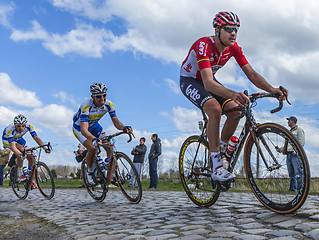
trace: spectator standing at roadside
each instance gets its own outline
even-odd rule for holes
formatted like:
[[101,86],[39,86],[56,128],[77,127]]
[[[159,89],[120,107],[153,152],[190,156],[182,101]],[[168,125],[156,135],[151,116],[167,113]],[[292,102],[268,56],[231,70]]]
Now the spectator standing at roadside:
[[[299,191],[300,187],[301,179],[298,158],[291,145],[286,141],[285,140],[284,146],[280,148],[276,147],[277,151],[282,153],[287,156],[286,162],[287,166],[288,173],[290,178],[290,184],[289,191]],[[291,132],[295,137],[302,147],[305,143],[305,134],[303,129],[297,125],[297,118],[293,116],[292,116],[288,118],[287,118],[289,127]]]
[[3,179],[4,169],[8,163],[9,160],[9,156],[11,151],[9,148],[2,149],[0,149],[0,186],[4,185],[3,184]]
[[161,154],[162,153],[161,146],[161,141],[158,137],[158,135],[154,133],[151,137],[153,143],[151,146],[150,152],[148,156],[149,162],[149,170],[150,180],[150,184],[149,188],[151,189],[152,188],[156,189],[157,188],[158,180],[157,166],[158,164],[158,158]]
[[[145,144],[145,138],[143,137],[141,138],[140,139],[140,144],[133,148],[131,154],[134,155],[133,162],[134,166],[136,169],[139,176],[138,176],[141,180],[141,172],[144,161],[145,156],[147,149],[146,145]],[[129,186],[132,187],[137,176],[136,177],[134,173],[131,169],[131,173],[132,177],[130,180]],[[135,186],[138,187],[137,182],[135,182]]]

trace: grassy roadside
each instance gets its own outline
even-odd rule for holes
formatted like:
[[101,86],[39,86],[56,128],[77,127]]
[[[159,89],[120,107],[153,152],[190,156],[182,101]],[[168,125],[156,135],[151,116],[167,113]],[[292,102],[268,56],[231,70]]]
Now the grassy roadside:
[[[184,191],[183,187],[181,183],[180,179],[176,179],[160,178],[158,181],[158,185],[157,190],[160,191]],[[83,180],[79,179],[55,179],[55,184],[56,188],[79,188],[83,185]],[[236,180],[231,191],[242,192],[251,192],[250,188],[246,179],[236,179]],[[314,194],[319,194],[319,178],[312,178],[311,181],[311,185],[309,194],[316,195]],[[142,186],[143,190],[147,190],[149,186],[149,179],[143,179],[142,182]],[[9,180],[5,178],[4,182],[4,186],[0,186],[0,188],[3,187],[9,187]]]

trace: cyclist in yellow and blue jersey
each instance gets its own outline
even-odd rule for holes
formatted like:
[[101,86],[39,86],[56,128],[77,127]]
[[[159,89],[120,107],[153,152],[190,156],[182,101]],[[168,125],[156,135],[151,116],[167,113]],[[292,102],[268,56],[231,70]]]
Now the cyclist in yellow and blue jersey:
[[[26,142],[23,136],[29,131],[32,137],[36,141],[38,145],[44,145],[43,141],[39,138],[37,134],[32,125],[28,123],[27,118],[21,114],[20,114],[14,118],[14,123],[7,126],[4,130],[2,137],[3,144],[4,148],[10,148],[17,157],[18,179],[20,181],[27,180],[22,170],[23,166],[23,160],[21,157],[24,153],[24,149],[27,148]],[[28,168],[32,167],[33,157],[27,153],[28,164]],[[43,147],[46,153],[50,153],[50,151],[47,147]]]
[[[88,166],[87,173],[88,179],[87,179],[90,184],[95,183],[92,176],[94,172],[93,169],[93,162],[94,156],[96,152],[96,144],[102,144],[101,139],[107,135],[98,121],[108,112],[112,120],[113,124],[118,130],[122,130],[128,133],[132,133],[133,129],[129,126],[125,126],[122,122],[120,122],[116,114],[114,106],[110,101],[106,99],[107,87],[102,83],[93,83],[90,87],[91,99],[87,100],[81,104],[80,108],[75,114],[73,118],[73,132],[75,136],[80,142],[88,151],[86,158],[87,166]],[[107,148],[103,146],[107,152],[109,155],[109,152]]]

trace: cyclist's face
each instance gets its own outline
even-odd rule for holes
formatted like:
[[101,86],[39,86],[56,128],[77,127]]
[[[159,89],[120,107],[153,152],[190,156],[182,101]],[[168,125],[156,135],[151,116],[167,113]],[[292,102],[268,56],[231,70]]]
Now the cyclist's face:
[[235,44],[237,37],[238,27],[237,29],[236,25],[224,25],[220,30],[220,37],[223,43],[228,46],[233,46]]
[[16,125],[15,126],[16,131],[20,133],[24,131],[25,127],[25,126],[23,123],[22,125],[18,124]]
[[104,105],[106,101],[106,93],[102,93],[100,94],[92,95],[92,97],[94,101],[95,104],[99,107]]

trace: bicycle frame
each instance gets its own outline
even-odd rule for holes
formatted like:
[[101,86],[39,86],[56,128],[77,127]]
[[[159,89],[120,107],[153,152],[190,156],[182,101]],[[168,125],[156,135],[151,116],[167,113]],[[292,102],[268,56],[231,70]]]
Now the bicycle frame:
[[[39,163],[40,161],[40,159],[42,148],[46,146],[47,147],[51,150],[52,148],[49,141],[49,143],[47,144],[46,144],[39,146],[34,147],[27,149],[25,149],[25,155],[31,155],[32,159],[32,169],[30,174],[30,178],[28,180],[28,187],[30,187],[33,180],[34,180],[35,174],[35,169],[36,163]],[[40,149],[37,155],[33,155],[34,151],[35,150],[39,149],[40,147]],[[29,152],[31,153],[28,153]]]
[[[264,155],[260,149],[260,144],[258,140],[255,136],[256,136],[256,131],[258,124],[255,119],[252,112],[252,108],[257,99],[261,98],[270,97],[279,97],[275,95],[268,93],[256,93],[249,96],[251,101],[247,106],[243,107],[237,107],[233,109],[224,112],[223,114],[225,114],[236,111],[242,111],[239,115],[234,118],[239,119],[245,116],[246,120],[244,125],[239,136],[239,140],[237,145],[232,156],[228,160],[230,164],[228,170],[232,173],[238,160],[241,152],[245,144],[247,138],[250,133],[253,138],[259,153],[268,170],[273,170],[281,166],[273,155],[271,151],[267,148],[266,149],[276,164],[270,167],[265,160]],[[204,124],[201,135],[202,139],[206,139],[206,132],[207,124],[208,120],[206,115],[202,109],[203,121],[204,119]],[[270,111],[272,113],[278,112],[282,109],[283,105],[282,101],[280,99],[278,107]],[[265,140],[261,138],[263,144]],[[267,143],[263,145],[268,147]],[[245,92],[247,96],[247,91],[245,91]],[[197,152],[196,155],[197,157]]]
[[[110,151],[110,158],[109,165],[107,171],[107,176],[105,177],[102,173],[103,178],[105,178],[107,185],[110,185],[112,182],[112,178],[116,168],[117,168],[117,162],[116,151],[113,138],[122,134],[127,134],[124,132],[118,132],[120,133],[113,134],[108,136],[103,139],[100,140],[108,142],[102,143],[102,146],[107,146],[107,147]],[[96,156],[96,162],[99,157],[100,157],[101,150],[99,144],[98,146],[97,145],[98,149]],[[129,134],[130,139],[126,142],[130,142],[132,140],[132,136]]]

